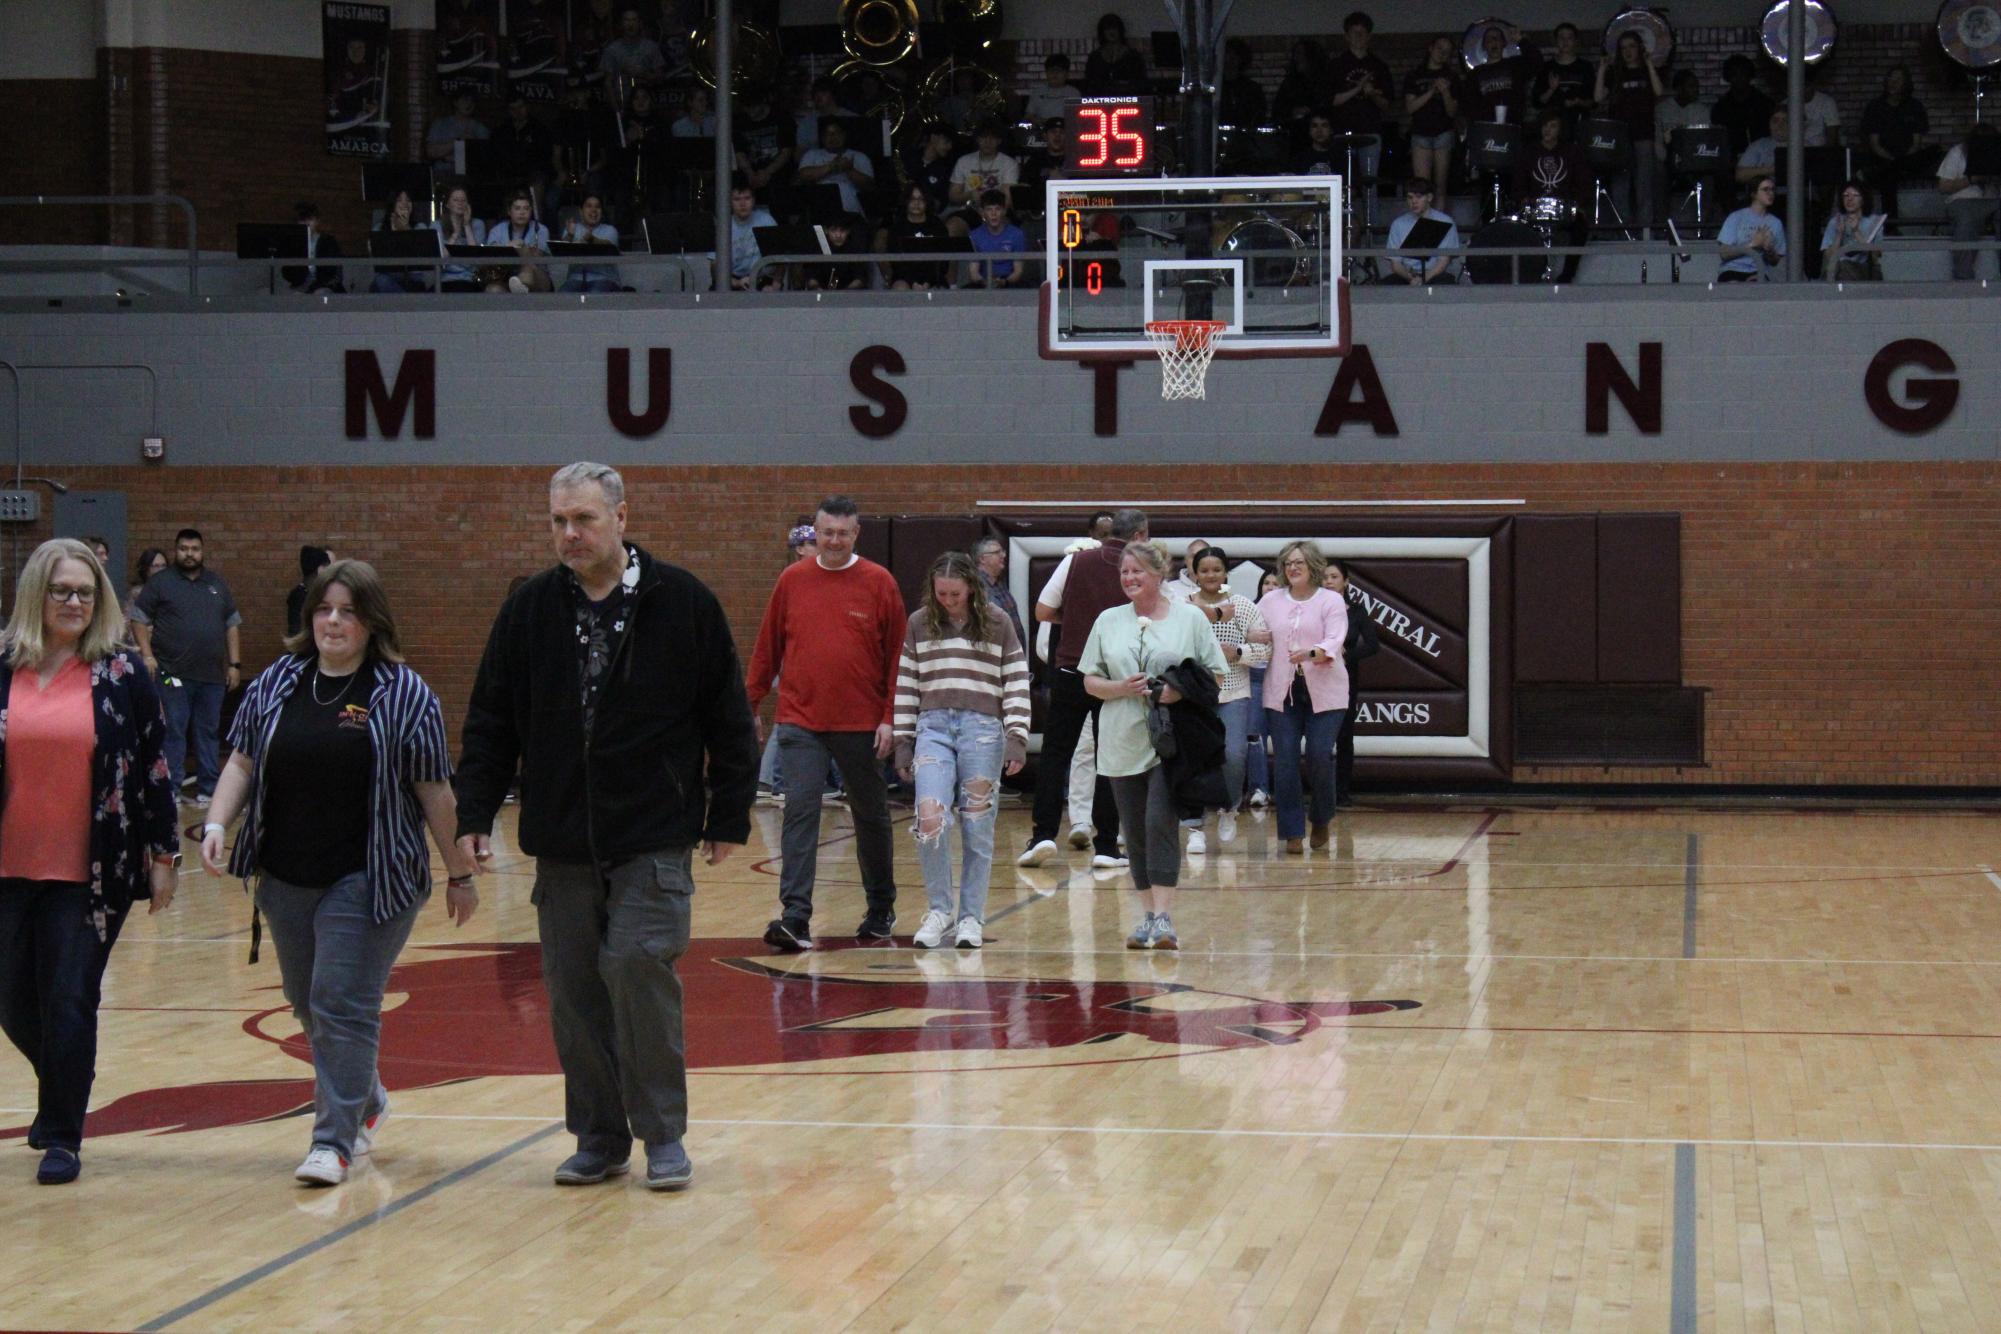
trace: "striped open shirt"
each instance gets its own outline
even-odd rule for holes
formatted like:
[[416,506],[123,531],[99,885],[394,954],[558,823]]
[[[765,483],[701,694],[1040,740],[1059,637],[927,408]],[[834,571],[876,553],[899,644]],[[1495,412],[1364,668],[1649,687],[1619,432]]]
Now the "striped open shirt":
[[[429,849],[415,783],[449,781],[451,766],[439,700],[418,674],[404,665],[373,661],[363,669],[373,671],[368,723],[372,751],[366,869],[374,922],[380,924],[402,912],[431,888]],[[228,739],[233,748],[244,753],[253,766],[252,792],[230,862],[230,874],[246,879],[257,873],[261,813],[265,788],[264,760],[284,706],[313,659],[311,655],[287,655],[268,667],[248,686]]]
[[991,605],[987,608],[986,635],[976,643],[958,626],[943,638],[931,639],[927,613],[921,608],[909,616],[900,661],[892,719],[899,765],[907,765],[914,742],[917,719],[921,712],[942,709],[964,709],[1002,718],[1006,739],[1006,761],[1025,760],[1030,714],[1029,675],[1025,652],[1008,618]]

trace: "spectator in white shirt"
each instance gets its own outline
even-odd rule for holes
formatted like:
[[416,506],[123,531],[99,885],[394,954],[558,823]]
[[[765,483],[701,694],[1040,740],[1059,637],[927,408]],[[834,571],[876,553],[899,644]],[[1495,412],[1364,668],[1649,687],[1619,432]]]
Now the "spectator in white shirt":
[[809,149],[799,157],[796,179],[801,185],[828,183],[835,185],[840,194],[842,213],[866,215],[860,190],[874,187],[874,166],[866,154],[849,148],[846,123],[829,115],[819,119],[820,146]]
[[[2001,190],[1993,178],[1976,178],[1970,174],[1970,162],[1996,152],[1995,139],[2001,134],[1991,122],[1973,125],[1966,139],[1949,149],[1937,169],[1939,189],[1947,196],[1952,240],[1972,242],[1987,234],[2001,235]],[[1966,250],[1952,253],[1952,269],[1955,279],[1971,279],[1975,275],[1978,251]]]
[[840,103],[835,83],[830,77],[820,76],[812,81],[810,89],[810,109],[798,115],[796,121],[795,144],[802,154],[802,164],[806,153],[822,143],[822,129],[829,120],[835,118],[852,118],[855,113]]
[[1071,63],[1065,54],[1057,52],[1046,57],[1044,64],[1044,85],[1027,93],[1025,118],[1036,123],[1065,116],[1070,103],[1080,99],[1080,90],[1070,83]]
[[461,93],[454,98],[452,114],[440,117],[431,124],[426,135],[426,150],[435,166],[447,170],[455,170],[455,145],[462,140],[488,140],[491,131],[473,115],[476,103],[471,93]]
[[[509,197],[507,216],[488,228],[485,244],[492,246],[509,246],[525,258],[547,257],[550,237],[546,226],[534,217],[533,197],[527,190],[519,190]],[[511,270],[505,281],[506,290],[519,294],[550,291],[552,286],[545,269],[537,265],[527,264]],[[499,291],[501,286],[497,283],[488,290]]]
[[[617,246],[620,239],[617,229],[604,220],[602,199],[594,192],[585,196],[576,215],[565,225],[561,239],[567,243],[599,242]],[[571,267],[560,289],[566,292],[582,292],[599,293],[620,291],[622,286],[620,275],[616,265],[576,265]]]
[[683,114],[670,125],[670,135],[680,138],[714,138],[716,131],[716,118],[711,108],[711,98],[707,88],[698,84],[688,89]]
[[[731,214],[730,259],[732,289],[742,291],[751,290],[753,268],[762,256],[755,234],[755,228],[776,226],[773,216],[757,203],[755,193],[746,180],[740,178],[733,182],[730,200]],[[766,286],[774,285],[777,279],[766,279]]]
[[986,190],[999,190],[1006,198],[1009,211],[1013,210],[1012,188],[1019,182],[1019,162],[1002,150],[1004,131],[998,123],[988,122],[981,125],[976,133],[977,151],[961,156],[951,173],[949,188],[949,200],[956,210],[964,208],[965,226],[970,228],[972,207]]

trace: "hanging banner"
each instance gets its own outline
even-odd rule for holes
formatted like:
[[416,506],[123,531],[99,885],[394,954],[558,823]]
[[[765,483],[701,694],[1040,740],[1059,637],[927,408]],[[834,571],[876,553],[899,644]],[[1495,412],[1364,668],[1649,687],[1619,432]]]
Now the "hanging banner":
[[554,104],[563,100],[568,84],[568,0],[505,0],[505,35],[504,46],[510,93],[535,104]]
[[[606,74],[605,49],[613,48],[612,67],[628,72],[623,82],[630,85],[630,73],[645,69],[648,79],[669,80],[685,77],[689,71],[688,56],[690,31],[706,17],[706,0],[569,0],[570,16],[569,66],[572,84],[601,85]],[[636,30],[629,31],[624,17],[630,12],[637,20]]]
[[436,72],[439,92],[449,99],[465,92],[476,97],[498,95],[500,76],[500,0],[437,0],[436,20]]
[[325,78],[327,150],[332,155],[386,160],[390,153],[387,78],[390,55],[390,11],[387,5],[327,2],[322,4],[323,64]]

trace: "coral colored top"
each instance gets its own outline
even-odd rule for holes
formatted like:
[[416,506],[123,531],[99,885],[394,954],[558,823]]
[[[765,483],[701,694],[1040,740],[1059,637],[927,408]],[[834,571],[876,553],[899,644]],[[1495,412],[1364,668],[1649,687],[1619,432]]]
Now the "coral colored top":
[[32,668],[15,671],[8,696],[4,736],[6,751],[4,806],[0,808],[0,878],[87,884],[90,874],[93,764],[96,742],[90,670],[81,659],[73,658],[60,667],[45,688]]

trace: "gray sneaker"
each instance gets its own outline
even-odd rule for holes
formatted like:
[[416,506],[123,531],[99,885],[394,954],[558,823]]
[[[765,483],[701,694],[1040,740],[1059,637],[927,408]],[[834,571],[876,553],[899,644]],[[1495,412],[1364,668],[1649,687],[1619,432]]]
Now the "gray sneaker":
[[1178,937],[1168,915],[1163,913],[1155,916],[1153,920],[1152,949],[1178,951]]
[[1142,919],[1136,928],[1126,941],[1126,947],[1130,950],[1147,950],[1154,948],[1154,934],[1156,926],[1156,916],[1149,912]]
[[630,1171],[629,1159],[620,1159],[615,1161],[605,1154],[589,1150],[580,1150],[560,1164],[554,1174],[554,1184],[567,1186],[597,1184],[611,1177],[623,1176]]
[[678,1191],[686,1188],[692,1180],[692,1164],[681,1143],[675,1141],[659,1144],[646,1145],[648,1163],[645,1184],[650,1191]]

